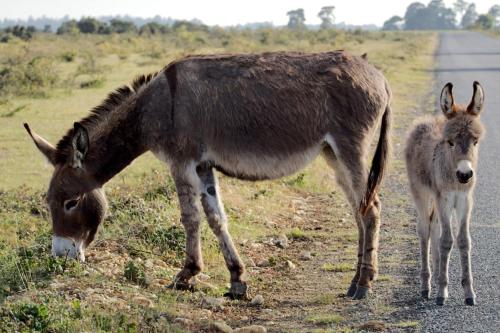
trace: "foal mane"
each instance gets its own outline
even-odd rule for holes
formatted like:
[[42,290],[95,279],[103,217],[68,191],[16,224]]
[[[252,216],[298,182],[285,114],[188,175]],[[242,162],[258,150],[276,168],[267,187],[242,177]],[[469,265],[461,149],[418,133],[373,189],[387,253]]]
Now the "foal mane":
[[[80,120],[79,123],[88,131],[90,131],[97,126],[106,115],[113,112],[126,100],[130,97],[137,94],[141,88],[147,84],[158,75],[158,72],[145,75],[140,75],[134,79],[131,85],[124,85],[111,92],[99,105],[93,108],[88,116]],[[72,127],[57,144],[55,158],[56,163],[65,163],[70,155],[72,147],[72,142],[74,131]]]

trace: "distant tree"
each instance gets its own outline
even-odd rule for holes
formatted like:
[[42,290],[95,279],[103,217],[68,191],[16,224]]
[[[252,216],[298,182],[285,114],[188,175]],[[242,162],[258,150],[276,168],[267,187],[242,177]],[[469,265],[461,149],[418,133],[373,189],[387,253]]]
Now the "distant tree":
[[61,24],[61,25],[57,30],[57,34],[74,34],[79,32],[79,29],[76,20],[69,20],[71,21],[66,21]]
[[404,21],[404,20],[402,17],[398,16],[394,16],[392,17],[386,21],[384,23],[382,30],[399,30],[402,28]]
[[478,15],[476,9],[476,5],[472,2],[468,7],[465,13],[462,18],[461,24],[462,28],[466,29],[472,27],[478,19]]
[[298,9],[289,11],[287,14],[289,17],[288,28],[293,29],[300,29],[304,28],[305,24],[305,17],[304,10],[301,8]]
[[474,26],[478,28],[486,30],[490,29],[494,27],[494,19],[491,15],[487,14],[482,14],[484,15],[479,15],[479,16]]
[[209,31],[208,27],[200,22],[181,20],[176,20],[172,26],[172,29],[175,30],[184,29],[191,32],[196,31]]
[[493,18],[493,22],[494,26],[497,26],[500,18],[500,5],[494,5],[489,9],[488,14],[489,15]]
[[320,29],[329,29],[333,27],[334,26],[335,18],[334,11],[335,7],[333,6],[324,6],[326,7],[322,7],[318,15],[322,22],[320,27],[322,28]]
[[116,19],[112,19],[110,22],[110,31],[114,33],[127,33],[136,32],[137,28],[133,22]]
[[12,27],[10,27],[5,29],[5,32],[26,41],[31,39],[36,31],[36,28],[33,26],[24,26],[16,25]]
[[103,23],[94,18],[90,17],[84,17],[79,20],[77,24],[78,28],[81,33],[87,33],[94,34],[99,32],[103,25]]
[[43,32],[46,33],[51,33],[52,31],[51,25],[50,24],[46,24],[43,29]]
[[411,3],[408,7],[405,16],[405,30],[419,30],[442,29],[455,29],[455,14],[452,9],[446,7],[442,0],[432,0],[427,6],[418,2]]
[[139,30],[139,34],[144,35],[142,34],[148,35],[163,34],[168,32],[169,31],[169,27],[165,25],[160,24],[156,22],[151,22],[142,26]]
[[459,21],[460,23],[462,19],[464,14],[466,11],[469,5],[465,0],[456,0],[454,4],[453,5],[453,9],[455,13],[455,14],[459,16]]
[[422,18],[425,14],[426,7],[423,3],[415,2],[410,4],[407,8],[404,19],[405,21],[405,30],[415,30],[422,29],[423,25],[421,22]]

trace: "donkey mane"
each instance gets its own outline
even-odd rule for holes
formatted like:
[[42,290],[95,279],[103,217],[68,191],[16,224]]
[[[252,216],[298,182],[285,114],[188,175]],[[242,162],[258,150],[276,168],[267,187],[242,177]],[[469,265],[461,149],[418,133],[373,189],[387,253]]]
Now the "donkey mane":
[[[101,121],[103,117],[116,110],[126,100],[130,97],[137,94],[141,88],[147,84],[158,75],[158,72],[138,76],[134,79],[131,85],[124,85],[111,92],[99,105],[93,108],[88,116],[80,120],[79,123],[85,127],[89,131],[96,127]],[[72,127],[57,144],[55,158],[56,163],[65,163],[70,155],[70,150],[72,147],[72,140],[74,132]]]

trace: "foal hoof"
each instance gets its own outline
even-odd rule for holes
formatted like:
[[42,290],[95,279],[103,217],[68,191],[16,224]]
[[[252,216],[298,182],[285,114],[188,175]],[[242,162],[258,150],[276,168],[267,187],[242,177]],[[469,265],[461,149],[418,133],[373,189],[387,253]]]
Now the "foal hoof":
[[426,299],[424,300],[429,300],[430,296],[430,290],[422,290],[421,293],[422,298]]
[[469,306],[473,306],[475,305],[475,301],[474,298],[466,298],[465,300],[465,304]]
[[352,283],[348,289],[346,295],[347,297],[351,297],[352,298],[355,294],[357,289],[357,285],[356,283]]
[[359,286],[358,285],[355,293],[353,297],[353,300],[358,300],[365,299],[368,293],[369,289],[368,287]]
[[445,302],[446,299],[443,297],[437,297],[436,300],[436,305],[441,306],[443,306]]
[[248,288],[248,287],[246,283],[240,282],[231,282],[231,287],[228,292],[224,294],[224,296],[233,300],[243,300],[248,299],[248,294],[247,296]]
[[168,284],[167,288],[175,290],[188,291],[194,292],[196,289],[196,287],[194,283],[189,281],[185,281],[179,280],[181,281],[173,281],[169,286]]

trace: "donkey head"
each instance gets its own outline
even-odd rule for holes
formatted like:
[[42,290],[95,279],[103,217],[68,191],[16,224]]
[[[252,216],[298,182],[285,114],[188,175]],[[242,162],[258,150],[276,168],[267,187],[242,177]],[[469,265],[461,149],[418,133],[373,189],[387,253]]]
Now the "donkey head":
[[477,163],[478,147],[478,143],[484,133],[484,129],[480,121],[479,117],[484,105],[484,92],[482,87],[477,81],[473,83],[473,94],[472,99],[468,106],[455,104],[452,90],[454,86],[450,83],[446,84],[442,91],[440,101],[442,110],[447,120],[444,129],[444,135],[443,139],[448,150],[448,155],[452,164],[451,168],[455,168],[455,173],[458,181],[463,184],[469,183],[473,179],[474,173]]
[[28,124],[23,124],[37,147],[54,166],[54,170],[47,194],[47,200],[51,213],[53,229],[52,252],[54,256],[67,256],[85,261],[84,250],[92,241],[99,225],[104,218],[107,208],[107,202],[104,192],[96,181],[90,176],[85,158],[89,149],[89,137],[85,128],[76,122],[73,129],[69,134],[70,144],[63,153],[48,142],[30,129]]

